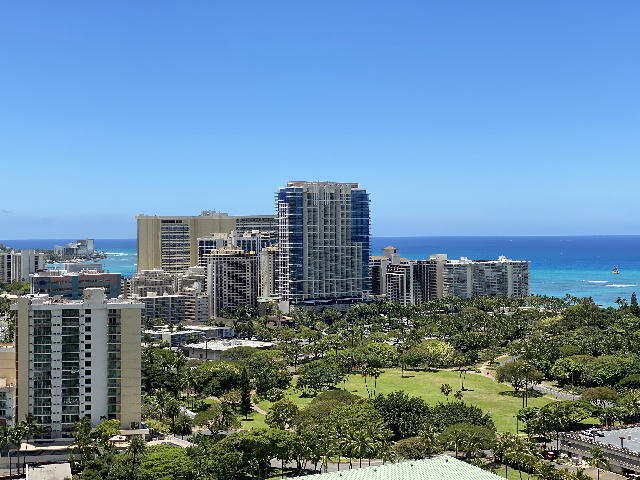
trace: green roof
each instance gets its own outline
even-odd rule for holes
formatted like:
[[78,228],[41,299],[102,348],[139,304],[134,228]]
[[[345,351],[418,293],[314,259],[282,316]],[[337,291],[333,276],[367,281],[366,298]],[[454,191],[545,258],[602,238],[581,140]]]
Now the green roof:
[[383,465],[343,470],[328,473],[307,475],[302,477],[294,477],[295,479],[314,480],[440,480],[444,479],[451,480],[505,480],[498,475],[449,456],[443,455],[429,459],[391,463]]

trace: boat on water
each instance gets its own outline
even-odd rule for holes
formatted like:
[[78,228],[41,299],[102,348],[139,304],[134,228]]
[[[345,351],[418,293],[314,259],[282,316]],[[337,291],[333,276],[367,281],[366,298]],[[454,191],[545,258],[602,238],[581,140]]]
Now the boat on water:
[[614,265],[614,266],[611,273],[615,275],[620,274],[619,270],[618,270],[617,266]]

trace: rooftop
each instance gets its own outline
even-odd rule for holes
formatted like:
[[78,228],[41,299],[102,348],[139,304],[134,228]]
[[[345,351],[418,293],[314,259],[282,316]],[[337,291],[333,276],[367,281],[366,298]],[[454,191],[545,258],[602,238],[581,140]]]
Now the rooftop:
[[27,467],[27,478],[30,480],[60,480],[68,478],[70,479],[72,475],[71,470],[70,463],[60,463],[58,464],[54,464],[33,466],[29,465]]
[[[579,434],[586,439],[591,439],[598,443],[606,444],[616,447],[621,447],[621,437],[624,438],[623,442],[624,448],[628,449],[635,452],[640,453],[640,426],[635,425],[621,428],[617,428],[598,430],[595,436],[587,434],[592,432],[590,432]],[[595,434],[596,430],[593,431]]]
[[266,348],[273,346],[274,342],[267,342],[252,340],[239,340],[211,340],[207,342],[202,342],[184,345],[185,348],[200,349],[207,349],[213,351],[225,351],[237,347],[243,347]]
[[451,480],[498,480],[502,477],[457,459],[444,455],[428,459],[387,464],[379,466],[363,467],[363,468],[297,477],[294,479],[317,480],[440,480],[444,479]]

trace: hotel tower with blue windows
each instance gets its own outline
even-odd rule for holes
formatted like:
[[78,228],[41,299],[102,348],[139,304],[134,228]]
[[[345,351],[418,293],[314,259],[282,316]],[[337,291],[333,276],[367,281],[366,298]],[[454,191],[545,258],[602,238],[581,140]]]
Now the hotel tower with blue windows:
[[327,307],[340,308],[367,298],[370,287],[369,269],[370,231],[369,194],[356,183],[292,181],[278,191],[276,197],[278,233],[278,288],[281,301],[280,307],[285,312],[292,308],[307,306],[317,308]]

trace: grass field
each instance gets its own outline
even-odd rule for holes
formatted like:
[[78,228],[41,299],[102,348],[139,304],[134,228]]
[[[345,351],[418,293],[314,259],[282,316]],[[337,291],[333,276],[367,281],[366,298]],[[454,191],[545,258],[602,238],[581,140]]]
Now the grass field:
[[[516,432],[516,422],[515,415],[522,405],[522,398],[513,396],[513,390],[508,386],[496,382],[491,379],[475,373],[467,373],[464,380],[465,391],[463,401],[476,405],[486,412],[491,414],[498,430]],[[445,383],[451,385],[453,391],[448,400],[453,402],[453,392],[461,388],[461,380],[458,372],[450,371],[418,372],[408,371],[402,377],[400,369],[388,369],[378,378],[375,393],[387,394],[395,391],[402,390],[409,395],[423,397],[430,405],[439,402],[446,402],[446,398],[440,391],[440,386]],[[366,386],[362,375],[350,375],[345,382],[337,386],[366,398],[373,393],[373,380],[369,378]],[[309,398],[302,398],[292,389],[287,392],[288,397],[301,407],[305,406],[313,399]],[[529,406],[540,407],[554,400],[546,397],[529,398]],[[266,401],[259,404],[262,409],[268,411],[270,404]]]

